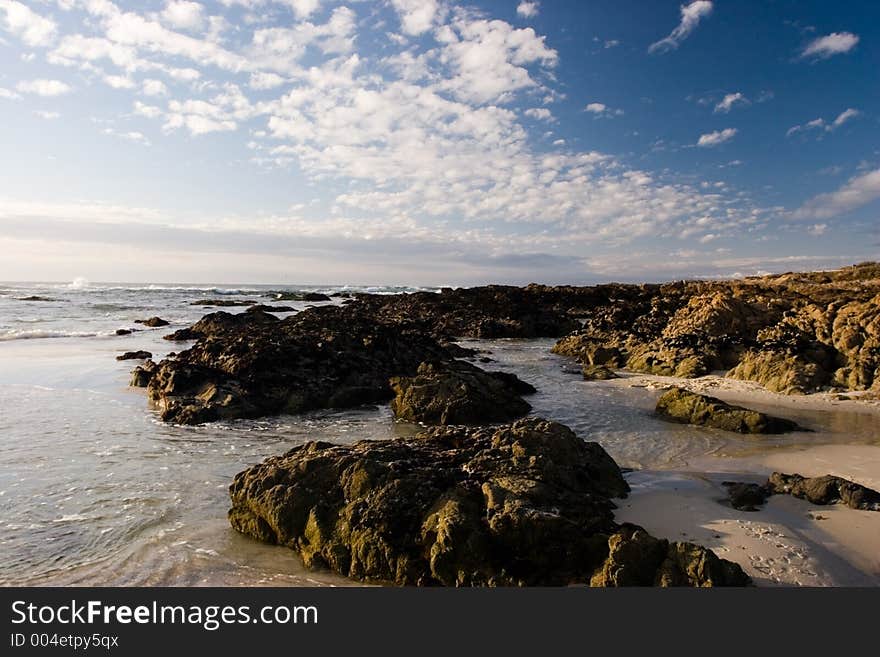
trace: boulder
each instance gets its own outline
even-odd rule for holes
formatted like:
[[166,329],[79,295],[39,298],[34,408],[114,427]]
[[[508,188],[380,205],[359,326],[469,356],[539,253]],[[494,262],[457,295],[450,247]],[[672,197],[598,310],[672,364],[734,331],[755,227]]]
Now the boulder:
[[410,439],[358,442],[347,446],[310,442],[237,474],[231,486],[229,520],[235,529],[254,538],[293,549],[309,568],[326,568],[360,581],[406,585],[480,586],[656,583],[661,584],[745,584],[749,578],[734,576],[739,568],[696,546],[686,549],[669,547],[650,555],[650,576],[619,580],[595,574],[602,571],[639,570],[645,556],[637,551],[626,554],[619,550],[610,566],[612,536],[630,531],[614,523],[612,498],[626,495],[628,487],[615,463],[597,443],[584,442],[563,425],[532,417],[496,428],[434,427]]
[[116,336],[123,336],[132,334],[134,332],[130,329],[118,329],[114,332]]
[[656,404],[656,413],[663,418],[671,421],[708,427],[746,434],[776,434],[799,430],[803,430],[796,423],[786,419],[770,416],[760,412],[728,404],[716,398],[691,392],[682,388],[674,387],[662,395]]
[[152,358],[152,353],[147,351],[141,350],[139,351],[129,351],[116,357],[116,360],[122,361],[125,360],[147,360]]
[[532,409],[519,395],[535,392],[534,388],[511,373],[487,372],[469,363],[461,361],[421,362],[414,377],[392,377],[390,384],[396,396],[391,403],[392,410],[397,417],[408,421],[429,424],[480,424],[507,421],[524,415]]
[[229,299],[203,299],[191,302],[190,305],[197,306],[233,307],[242,306],[254,306],[257,302],[251,300]]
[[151,360],[147,360],[142,364],[134,368],[131,374],[130,386],[135,387],[147,387],[155,372],[157,367],[157,364]]
[[589,365],[585,364],[582,368],[582,375],[584,380],[591,381],[601,381],[619,378],[617,374],[614,371],[603,365]]
[[142,324],[149,327],[161,327],[169,325],[169,322],[159,317],[152,317],[145,320],[135,320],[135,323]]
[[269,313],[292,312],[296,311],[295,307],[280,305],[275,306],[263,304],[256,304],[258,305],[253,305],[247,308],[246,312],[267,312]]
[[786,474],[774,472],[770,477],[767,483],[767,488],[771,494],[788,494],[808,501],[813,504],[822,505],[841,503],[854,509],[880,511],[880,493],[874,490],[846,479],[832,475],[806,478],[798,474]]

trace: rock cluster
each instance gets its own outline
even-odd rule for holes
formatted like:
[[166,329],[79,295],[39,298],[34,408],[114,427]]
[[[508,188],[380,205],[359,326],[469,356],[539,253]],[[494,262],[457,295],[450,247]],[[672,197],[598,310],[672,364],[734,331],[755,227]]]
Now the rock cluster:
[[880,511],[880,493],[855,482],[833,475],[828,475],[806,478],[798,474],[786,474],[775,471],[764,485],[736,482],[723,482],[728,489],[729,501],[734,508],[747,511],[755,511],[757,506],[764,504],[769,496],[776,494],[788,494],[817,505],[824,505],[840,503],[857,510]]
[[656,406],[656,413],[666,420],[747,434],[778,434],[802,429],[793,421],[768,415],[738,406],[728,404],[716,398],[691,392],[680,387],[673,387],[660,397]]
[[653,374],[695,378],[722,369],[731,377],[759,382],[772,391],[788,393],[808,393],[827,386],[851,390],[880,389],[880,264],[865,263],[835,271],[750,278],[736,281],[694,281],[622,288],[619,294],[591,308],[583,327],[561,339],[553,349],[557,353],[575,357],[587,364],[620,367]]
[[536,417],[493,428],[435,427],[411,439],[365,441],[343,446],[311,442],[239,473],[230,488],[232,506],[228,515],[234,529],[261,540],[296,550],[308,567],[324,567],[360,581],[414,585],[480,586],[593,584],[606,586],[640,584],[677,585],[744,585],[750,581],[739,567],[696,545],[655,540],[639,528],[614,523],[612,498],[625,495],[629,489],[616,464],[598,444],[585,442],[565,427]]

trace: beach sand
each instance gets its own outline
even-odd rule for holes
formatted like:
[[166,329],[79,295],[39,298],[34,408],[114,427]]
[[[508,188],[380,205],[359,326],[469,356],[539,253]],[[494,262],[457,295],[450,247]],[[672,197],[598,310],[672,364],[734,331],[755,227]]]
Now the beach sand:
[[640,525],[658,537],[696,542],[741,565],[758,585],[849,586],[880,586],[880,512],[854,510],[841,505],[819,506],[785,495],[775,495],[757,512],[738,511],[727,504],[723,481],[750,481],[761,484],[772,471],[799,473],[805,476],[834,474],[880,490],[880,405],[875,401],[840,401],[833,392],[804,396],[789,396],[774,394],[752,383],[712,376],[691,380],[623,373],[623,377],[608,383],[620,386],[633,386],[662,389],[672,384],[754,408],[785,414],[786,409],[817,411],[843,410],[876,416],[878,421],[877,443],[793,446],[736,457],[708,455],[692,462],[688,471],[640,470],[626,476],[633,489],[630,497],[620,500],[616,520]]

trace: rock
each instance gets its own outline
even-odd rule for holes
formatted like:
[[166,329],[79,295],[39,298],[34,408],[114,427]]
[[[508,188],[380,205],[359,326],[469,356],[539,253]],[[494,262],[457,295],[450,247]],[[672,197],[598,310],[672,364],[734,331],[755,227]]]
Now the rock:
[[228,299],[202,299],[190,303],[190,305],[197,306],[235,307],[240,306],[254,306],[257,302],[250,300]]
[[115,335],[120,336],[129,335],[133,333],[134,332],[130,329],[118,329],[115,331]]
[[591,381],[597,381],[614,379],[619,377],[614,371],[603,365],[591,365],[585,364],[582,368],[582,375],[584,380]]
[[[268,295],[274,297],[275,300],[280,301],[296,301],[319,302],[332,301],[331,297],[325,294],[313,292],[309,292],[303,293],[299,292],[279,291],[268,292]],[[343,294],[339,294],[339,296],[344,296]]]
[[788,494],[808,501],[813,504],[822,505],[841,503],[854,509],[880,511],[880,493],[874,490],[840,477],[829,475],[810,478],[806,478],[798,474],[786,474],[775,472],[768,479],[767,488],[772,494]]
[[763,505],[766,501],[768,496],[772,494],[766,485],[761,485],[753,483],[731,482],[725,481],[722,485],[726,487],[728,491],[728,496],[730,504],[736,509],[750,512],[757,511],[757,507]]
[[145,320],[135,320],[135,323],[142,324],[149,327],[161,327],[169,325],[169,322],[159,317],[152,317]]
[[417,331],[377,322],[354,309],[330,305],[306,310],[282,320],[267,313],[256,312],[233,315],[223,312],[212,313],[188,329],[171,334],[170,339],[197,339],[195,346],[179,353],[177,359],[161,361],[148,387],[149,395],[166,421],[189,424],[232,418],[251,418],[282,413],[299,413],[318,408],[342,408],[389,400],[393,395],[388,379],[395,376],[413,376],[421,362],[428,360],[447,360],[450,356],[435,340]]
[[194,340],[211,336],[219,339],[225,334],[237,332],[251,328],[257,328],[264,325],[270,325],[281,320],[275,316],[261,311],[246,312],[239,314],[233,314],[223,311],[219,311],[204,316],[193,326],[178,330],[171,334],[163,337],[167,340],[177,341]]
[[[629,489],[615,463],[597,443],[584,442],[564,426],[538,418],[529,418],[496,428],[434,427],[413,438],[335,445],[311,442],[238,473],[230,487],[229,521],[235,529],[256,539],[292,548],[309,568],[327,568],[356,580],[403,585],[489,586],[623,583],[595,576],[598,571],[639,570],[644,555],[634,550],[630,556],[618,550],[613,567],[608,565],[611,537],[630,531],[613,523],[613,497],[625,496]],[[748,577],[735,578],[737,567],[694,545],[685,550],[677,545],[651,555],[650,577],[634,579],[663,584],[745,584]]]
[[626,286],[596,286],[584,325],[558,341],[553,350],[588,364],[602,364],[652,374],[693,378],[724,369],[729,377],[755,381],[773,391],[799,395],[832,386],[847,390],[870,390],[880,376],[880,281],[877,263],[864,263],[836,271],[756,277],[735,281],[682,281],[660,285]]
[[151,360],[148,360],[142,364],[136,367],[132,372],[130,383],[130,386],[135,387],[147,387],[157,367],[156,363]]
[[702,587],[729,586],[749,586],[751,581],[738,564],[718,558],[712,551],[689,542],[671,542],[651,536],[643,528],[626,523],[608,538],[608,556],[590,580],[591,586],[611,587],[632,586],[659,586],[666,587],[679,586]]
[[293,312],[297,310],[294,307],[281,305],[275,306],[260,304],[254,305],[247,308],[246,312],[266,312],[270,313],[277,312]]
[[534,392],[534,388],[514,375],[500,372],[486,372],[469,363],[460,361],[428,362],[420,364],[415,377],[392,377],[390,384],[396,395],[391,404],[392,410],[397,417],[413,422],[421,422],[427,424],[479,424],[508,421],[526,414],[532,409],[519,395]]
[[134,359],[147,360],[152,358],[152,353],[142,350],[140,351],[128,351],[123,354],[116,357],[116,360],[122,361],[123,360],[130,360]]
[[657,403],[656,413],[665,419],[676,422],[709,427],[747,434],[771,434],[802,430],[797,424],[789,420],[775,417],[741,407],[728,404],[715,398],[691,392],[681,388],[674,387],[662,395]]
[[55,302],[60,301],[57,299],[34,295],[30,296],[24,297],[16,297],[16,300],[28,302]]

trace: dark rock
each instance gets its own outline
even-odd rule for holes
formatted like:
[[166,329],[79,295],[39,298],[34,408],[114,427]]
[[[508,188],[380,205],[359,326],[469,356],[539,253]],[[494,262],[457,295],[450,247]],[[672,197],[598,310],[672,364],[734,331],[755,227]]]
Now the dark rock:
[[159,317],[152,317],[145,320],[135,320],[135,323],[142,324],[149,327],[161,327],[169,325],[169,322]]
[[233,314],[223,311],[220,311],[206,315],[192,326],[178,330],[171,334],[163,337],[167,340],[177,341],[194,340],[210,336],[220,339],[223,335],[242,331],[252,327],[257,328],[261,326],[270,325],[280,321],[276,316],[260,311],[256,311],[237,314]]
[[231,307],[244,306],[251,306],[256,305],[257,302],[250,300],[228,299],[202,299],[190,303],[190,305],[199,306]]
[[445,341],[441,343],[441,344],[452,357],[457,358],[470,358],[479,354],[477,349],[463,347],[455,342]]
[[749,586],[751,581],[738,564],[719,558],[710,550],[689,542],[671,542],[651,536],[643,528],[626,523],[608,538],[608,555],[604,562],[591,578],[590,586],[615,587],[627,586],[696,587],[735,586]]
[[880,493],[874,490],[837,476],[827,475],[810,478],[806,478],[798,474],[786,474],[775,472],[769,478],[767,485],[770,492],[776,494],[788,494],[808,501],[813,504],[822,505],[841,503],[854,509],[880,511]]
[[115,331],[115,335],[120,336],[129,335],[133,333],[134,332],[130,329],[118,329]]
[[396,396],[391,403],[392,410],[397,417],[413,422],[420,422],[428,424],[481,424],[507,421],[524,415],[532,409],[519,395],[534,392],[534,388],[514,375],[500,372],[486,372],[475,366],[463,361],[448,361],[444,362],[426,362],[419,365],[416,377],[395,377],[390,381]]
[[[332,301],[331,297],[325,294],[313,292],[308,292],[304,293],[300,292],[278,291],[274,291],[267,294],[278,301],[298,301],[319,302]],[[343,296],[341,293],[339,296]]]
[[698,425],[747,434],[773,434],[802,430],[797,424],[789,420],[775,417],[741,407],[728,404],[715,398],[691,392],[681,388],[674,387],[662,395],[657,403],[656,412],[663,418],[675,422]]
[[340,408],[389,400],[393,396],[388,380],[395,376],[413,376],[422,361],[448,359],[449,355],[436,341],[416,331],[376,322],[356,311],[337,306],[325,306],[307,310],[282,320],[266,313],[256,312],[236,315],[220,312],[206,316],[192,327],[168,337],[172,339],[198,339],[197,343],[173,360],[162,360],[149,385],[149,396],[161,410],[164,420],[179,423],[193,423],[241,417],[251,418],[280,413],[298,413],[318,408]]
[[[410,439],[363,441],[350,445],[308,443],[238,474],[231,486],[230,522],[235,529],[262,541],[289,547],[300,555],[308,568],[327,568],[357,580],[405,585],[490,586],[523,585],[624,584],[610,576],[595,577],[597,571],[638,570],[643,554],[623,555],[619,549],[613,565],[609,565],[610,537],[630,531],[613,523],[613,497],[625,496],[629,489],[615,463],[597,443],[585,443],[564,426],[536,417],[495,428],[436,427]],[[650,576],[631,579],[639,583],[719,585],[748,583],[747,576],[734,577],[739,568],[696,546],[670,548],[651,554]]]
[[132,372],[130,384],[133,387],[147,387],[157,367],[156,363],[151,360],[148,360],[135,368]]
[[247,308],[246,312],[266,312],[270,313],[277,312],[292,312],[297,310],[294,307],[281,305],[275,306],[260,304],[253,305]]
[[582,368],[582,375],[584,380],[593,381],[607,380],[619,378],[617,374],[614,371],[603,365],[589,365],[585,364]]
[[727,489],[730,503],[735,509],[752,512],[758,510],[757,507],[763,505],[766,501],[768,496],[772,494],[766,485],[761,485],[753,483],[731,482],[722,482]]
[[123,360],[147,360],[152,358],[152,353],[146,351],[140,350],[142,351],[128,351],[123,354],[116,357],[116,360],[122,361]]
[[20,301],[31,302],[55,302],[60,301],[57,299],[34,295],[30,296],[24,297],[16,297],[16,299]]

